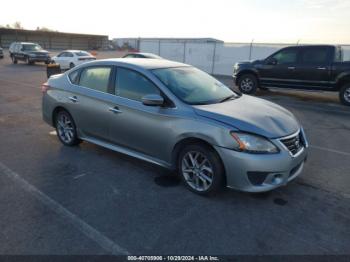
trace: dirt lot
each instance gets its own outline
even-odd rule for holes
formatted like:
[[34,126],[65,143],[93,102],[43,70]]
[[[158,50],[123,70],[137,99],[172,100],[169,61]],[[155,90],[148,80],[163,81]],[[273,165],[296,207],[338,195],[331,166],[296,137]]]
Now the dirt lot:
[[[7,56],[0,63],[0,254],[7,254],[213,254],[350,254],[350,108],[338,104],[337,94],[263,91],[258,96],[284,106],[294,113],[304,127],[311,146],[309,158],[303,174],[289,185],[269,193],[256,195],[227,190],[213,198],[200,197],[188,191],[170,176],[168,171],[144,162],[111,151],[86,142],[75,148],[64,147],[60,144],[53,131],[41,118],[41,96],[40,85],[46,80],[45,65],[28,66],[22,63],[13,66]],[[99,53],[98,57],[118,56],[110,52]],[[232,86],[231,78],[220,78],[224,82]]]

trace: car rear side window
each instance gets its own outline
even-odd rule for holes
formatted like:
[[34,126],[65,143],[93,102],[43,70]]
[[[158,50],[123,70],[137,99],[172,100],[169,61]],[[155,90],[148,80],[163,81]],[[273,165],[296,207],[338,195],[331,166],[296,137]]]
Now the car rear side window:
[[69,78],[71,82],[72,83],[76,85],[78,84],[78,82],[79,78],[78,78],[80,70],[76,70],[74,71],[69,74]]
[[326,64],[329,60],[329,50],[327,47],[323,48],[322,47],[318,48],[313,48],[315,47],[311,48],[305,48],[302,52],[301,56],[301,60],[300,60],[302,64]]
[[298,51],[295,49],[287,49],[283,50],[274,55],[273,57],[277,62],[277,64],[289,64],[296,63],[297,59],[297,57]]
[[93,89],[99,91],[108,93],[108,88],[109,80],[111,72],[111,67],[91,67],[83,70],[80,76],[79,85],[85,87]]
[[160,94],[159,89],[149,80],[141,74],[135,71],[123,68],[118,68],[117,70],[115,92],[116,95],[137,101],[141,101],[143,96],[151,94]]

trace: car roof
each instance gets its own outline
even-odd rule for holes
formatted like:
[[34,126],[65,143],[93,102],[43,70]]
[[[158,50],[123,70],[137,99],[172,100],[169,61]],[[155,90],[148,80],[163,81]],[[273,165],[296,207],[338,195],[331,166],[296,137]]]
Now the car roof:
[[87,51],[83,50],[65,50],[61,52],[86,52],[89,53]]
[[93,62],[95,64],[104,64],[108,61],[110,64],[123,65],[129,65],[139,67],[145,69],[152,69],[165,68],[178,67],[191,66],[189,65],[169,60],[163,59],[158,59],[136,58],[113,58],[111,59],[104,59]]

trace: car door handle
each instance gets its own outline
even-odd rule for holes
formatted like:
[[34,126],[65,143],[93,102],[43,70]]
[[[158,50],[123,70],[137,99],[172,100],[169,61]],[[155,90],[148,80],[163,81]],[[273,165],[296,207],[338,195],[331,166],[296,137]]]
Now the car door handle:
[[328,68],[324,67],[318,67],[317,70],[326,70]]
[[295,67],[288,67],[289,70],[295,70]]
[[78,102],[78,98],[76,96],[73,96],[69,97],[69,99],[70,100],[75,103]]
[[123,112],[119,109],[120,108],[116,106],[114,107],[109,108],[109,112],[110,111],[114,113],[121,113]]

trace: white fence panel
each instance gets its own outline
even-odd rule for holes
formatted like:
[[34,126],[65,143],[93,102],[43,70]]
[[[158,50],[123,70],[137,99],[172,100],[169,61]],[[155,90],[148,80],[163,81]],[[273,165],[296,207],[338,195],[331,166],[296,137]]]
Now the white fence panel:
[[185,58],[185,63],[188,64],[192,65],[199,68],[204,71],[211,73],[212,69],[213,62],[214,48],[215,44],[213,43],[186,43]]
[[184,43],[179,43],[165,42],[161,42],[160,51],[160,56],[167,59],[180,62],[184,62]]
[[149,41],[141,40],[140,43],[140,52],[145,52],[150,53],[159,54],[159,42],[157,41]]
[[[280,49],[289,46],[286,44],[265,44],[253,43],[252,45],[249,43],[222,43],[204,42],[202,43],[186,41],[158,41],[140,40],[140,51],[158,54],[167,59],[186,63],[197,67],[209,73],[220,75],[232,75],[233,67],[236,62],[261,59],[264,59]],[[345,61],[350,61],[350,45],[344,45],[343,48]]]
[[249,56],[249,52],[250,46],[246,44],[217,44],[216,47],[215,62],[214,67],[213,74],[224,75],[232,75],[233,67],[233,66],[236,62],[248,60]]
[[254,44],[252,45],[251,60],[265,59],[270,55],[282,48],[286,47],[288,45],[278,45],[258,44]]

